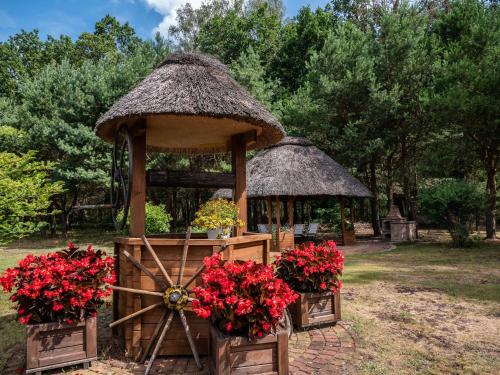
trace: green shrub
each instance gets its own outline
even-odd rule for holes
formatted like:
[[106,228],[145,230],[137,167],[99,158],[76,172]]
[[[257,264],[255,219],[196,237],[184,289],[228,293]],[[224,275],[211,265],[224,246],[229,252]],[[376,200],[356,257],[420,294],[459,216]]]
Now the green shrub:
[[[145,227],[145,234],[155,234],[168,232],[170,229],[170,223],[172,219],[171,215],[166,211],[164,205],[156,205],[152,203],[146,201],[145,212],[146,210]],[[126,228],[124,229],[127,234],[130,222],[130,215],[128,215]],[[123,212],[119,212],[118,217],[119,222],[123,216]]]
[[420,192],[418,201],[421,213],[437,224],[447,228],[452,238],[453,245],[457,247],[465,247],[469,245],[470,241],[470,228],[476,216],[483,210],[485,201],[484,193],[477,188],[477,185],[469,182],[457,180],[446,180],[424,189]]

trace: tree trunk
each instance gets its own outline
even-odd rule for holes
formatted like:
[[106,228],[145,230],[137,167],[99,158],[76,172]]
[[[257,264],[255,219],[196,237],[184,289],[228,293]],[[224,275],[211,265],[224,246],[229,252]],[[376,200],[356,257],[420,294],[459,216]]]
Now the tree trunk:
[[391,154],[387,157],[386,166],[387,177],[386,188],[387,203],[386,208],[388,213],[393,203],[393,190],[394,186],[393,175],[393,158],[394,156],[395,155]]
[[497,157],[493,152],[488,152],[486,158],[485,163],[487,178],[487,182],[486,186],[487,192],[487,199],[485,216],[486,236],[487,239],[496,239],[496,202],[497,196],[496,179]]
[[68,225],[68,218],[66,213],[63,209],[61,212],[61,234],[63,239],[65,240],[67,239]]
[[375,157],[372,157],[370,164],[370,184],[371,190],[374,196],[370,201],[371,207],[371,218],[374,236],[381,236],[380,222],[379,217],[379,210],[378,193],[376,175],[376,164]]

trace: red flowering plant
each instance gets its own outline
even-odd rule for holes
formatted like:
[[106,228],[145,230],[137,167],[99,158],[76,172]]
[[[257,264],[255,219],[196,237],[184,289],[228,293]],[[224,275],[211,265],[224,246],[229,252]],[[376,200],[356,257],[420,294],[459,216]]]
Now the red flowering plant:
[[90,244],[86,250],[80,250],[70,243],[67,250],[40,256],[29,255],[20,261],[17,267],[7,269],[0,278],[0,282],[5,292],[10,293],[15,290],[9,299],[16,304],[19,322],[24,324],[52,322],[63,322],[71,324],[83,318],[95,316],[98,308],[104,304],[105,300],[113,291],[106,284],[113,284],[115,280],[113,259],[100,250],[95,251]]
[[284,281],[275,277],[273,267],[255,263],[252,259],[245,262],[222,261],[220,255],[216,254],[203,260],[206,268],[202,276],[202,284],[194,289],[196,298],[193,302],[193,310],[200,317],[206,319],[210,318],[215,326],[225,333],[233,335],[245,336],[251,338],[262,337],[276,330],[276,326],[284,316],[284,309],[299,297],[295,294]]
[[300,292],[320,292],[330,290],[334,292],[341,288],[342,283],[340,278],[342,274],[344,266],[344,255],[338,250],[334,241],[328,241],[317,245],[312,243],[293,249],[284,251],[281,256],[276,256],[275,264],[277,276],[285,280],[290,287],[295,291]]

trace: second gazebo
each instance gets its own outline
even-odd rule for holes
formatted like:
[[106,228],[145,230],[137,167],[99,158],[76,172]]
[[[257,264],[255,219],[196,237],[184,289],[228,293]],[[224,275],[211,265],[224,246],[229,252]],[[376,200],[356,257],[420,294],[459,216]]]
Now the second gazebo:
[[[356,178],[350,174],[347,170],[315,146],[308,139],[295,137],[285,137],[283,140],[257,153],[247,164],[247,197],[255,199],[266,199],[269,230],[272,228],[272,206],[273,198],[276,202],[275,208],[276,214],[276,246],[280,248],[279,240],[281,209],[281,199],[286,197],[287,201],[288,220],[293,246],[293,216],[294,200],[300,198],[335,196],[340,198],[341,210],[341,226],[343,243],[345,242],[346,228],[344,197],[353,198],[372,197],[372,193]],[[231,191],[227,189],[221,189],[214,193],[216,197],[231,198]],[[283,246],[289,246],[291,241],[287,241]]]

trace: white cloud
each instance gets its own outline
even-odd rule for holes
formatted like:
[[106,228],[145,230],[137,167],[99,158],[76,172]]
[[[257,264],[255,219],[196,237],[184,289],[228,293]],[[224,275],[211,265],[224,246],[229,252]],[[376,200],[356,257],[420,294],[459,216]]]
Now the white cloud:
[[177,10],[183,6],[187,3],[190,3],[193,8],[199,8],[202,4],[204,0],[144,0],[147,5],[148,6],[163,16],[163,19],[158,26],[153,29],[153,34],[159,31],[162,36],[167,37],[168,35],[168,30],[170,26],[176,23]]

